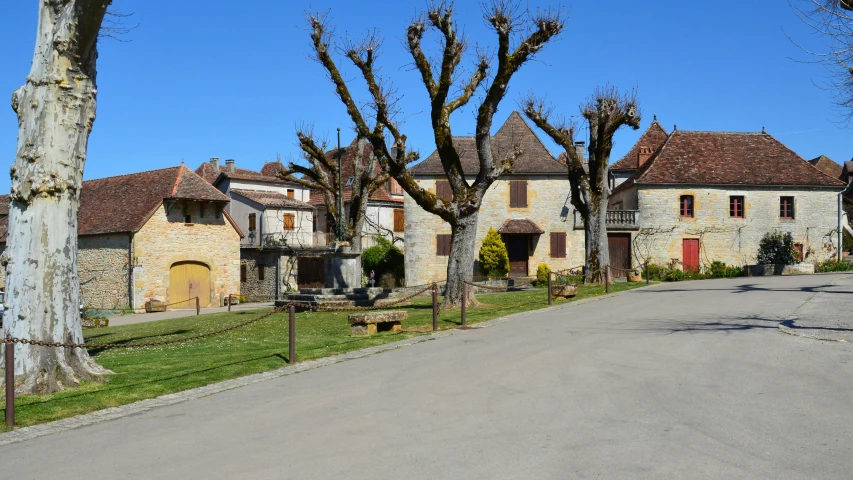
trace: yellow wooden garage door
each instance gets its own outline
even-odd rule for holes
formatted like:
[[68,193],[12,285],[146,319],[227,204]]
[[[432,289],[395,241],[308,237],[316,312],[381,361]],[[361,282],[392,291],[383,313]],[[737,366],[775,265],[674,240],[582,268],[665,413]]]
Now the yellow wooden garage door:
[[198,296],[200,301],[200,306],[204,308],[209,306],[211,301],[210,282],[210,270],[206,265],[194,262],[181,262],[173,265],[170,270],[170,292],[169,303],[178,302],[182,302],[169,307],[173,309],[188,308],[195,308],[195,297]]

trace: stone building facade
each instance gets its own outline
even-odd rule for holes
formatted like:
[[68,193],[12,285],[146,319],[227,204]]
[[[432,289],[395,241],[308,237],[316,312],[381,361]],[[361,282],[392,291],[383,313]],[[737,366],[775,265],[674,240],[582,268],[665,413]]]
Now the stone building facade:
[[[491,227],[501,233],[510,253],[512,276],[534,276],[539,264],[547,264],[553,271],[583,265],[584,255],[584,231],[574,229],[572,209],[568,195],[570,191],[566,165],[555,159],[520,115],[514,111],[493,137],[492,143],[496,159],[517,145],[523,152],[514,162],[513,172],[501,178],[490,187],[484,197],[478,219],[476,251],[480,248],[483,239]],[[451,231],[449,225],[438,217],[425,211],[406,194],[405,207],[406,281],[410,286],[445,280],[448,258],[447,245]],[[439,195],[447,195],[445,186],[438,183],[446,180],[437,154],[433,154],[412,169],[412,174],[421,187]],[[473,178],[479,169],[474,140],[470,137],[455,137],[454,142],[460,154],[465,174]],[[480,274],[477,263],[471,266],[475,274]]]
[[[714,261],[740,266],[755,263],[760,240],[768,232],[779,231],[791,234],[801,253],[801,260],[811,262],[826,260],[837,256],[837,201],[844,184],[794,153],[767,133],[758,133],[673,131],[661,142],[656,120],[632,150],[640,158],[633,162],[633,170],[622,168],[632,174],[617,184],[610,198],[610,209],[637,212],[637,229],[631,232],[631,265],[638,266],[646,262],[679,268],[705,269]],[[621,168],[630,165],[624,159],[620,161]]]

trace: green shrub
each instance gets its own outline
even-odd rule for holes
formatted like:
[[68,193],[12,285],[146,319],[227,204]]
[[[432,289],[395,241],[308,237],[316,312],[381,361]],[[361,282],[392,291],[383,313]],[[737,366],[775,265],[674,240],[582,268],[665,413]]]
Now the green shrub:
[[373,269],[377,286],[384,288],[392,288],[403,285],[405,274],[404,254],[401,250],[384,237],[377,237],[377,245],[366,249],[362,253],[362,263],[363,271],[368,280],[369,286],[369,273]]
[[494,228],[490,228],[486,236],[483,240],[482,245],[479,251],[479,257],[480,267],[482,271],[486,276],[494,278],[505,277],[509,271],[509,262],[507,249],[500,236]]
[[853,263],[841,262],[836,261],[838,260],[829,260],[824,262],[818,263],[815,267],[815,272],[834,272],[853,271]]
[[796,257],[793,239],[790,233],[784,233],[776,231],[766,233],[760,242],[757,257],[757,264],[776,264],[791,265],[796,262]]
[[713,261],[709,268],[709,274],[710,278],[724,278],[726,275],[727,265],[720,261]]
[[549,276],[551,272],[550,267],[546,264],[540,264],[537,268],[536,276],[537,280],[537,283],[542,284],[547,284]]

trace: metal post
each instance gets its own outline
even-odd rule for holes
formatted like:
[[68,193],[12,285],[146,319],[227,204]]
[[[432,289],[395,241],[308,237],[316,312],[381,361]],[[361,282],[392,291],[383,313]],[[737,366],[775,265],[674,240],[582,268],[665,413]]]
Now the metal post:
[[232,311],[231,310],[232,296],[233,295],[229,293],[228,296],[228,312]]
[[548,275],[547,287],[548,297],[548,304],[549,306],[553,305],[552,288],[552,272],[549,272]]
[[291,304],[289,307],[289,355],[288,357],[290,365],[296,362],[296,333],[295,310],[295,305]]
[[344,204],[343,193],[343,181],[342,158],[342,153],[340,143],[340,128],[337,128],[337,145],[338,147],[337,152],[338,174],[338,200],[337,204],[338,212],[338,230],[337,235],[340,242],[344,242],[345,232]]
[[438,297],[438,287],[434,283],[432,293],[432,307],[433,327],[433,331],[438,331],[438,325],[437,321],[438,315],[438,305],[437,301]]
[[609,294],[610,284],[610,266],[608,265],[606,266],[605,267],[604,277],[605,283],[605,292]]
[[13,344],[8,337],[5,344],[5,422],[7,427],[14,427],[15,421],[15,387],[14,364],[14,342]]
[[462,294],[461,317],[461,325],[466,326],[467,309],[468,287],[467,283],[463,282],[462,289]]
[[198,296],[195,299],[197,314],[198,315],[200,315],[200,300]]

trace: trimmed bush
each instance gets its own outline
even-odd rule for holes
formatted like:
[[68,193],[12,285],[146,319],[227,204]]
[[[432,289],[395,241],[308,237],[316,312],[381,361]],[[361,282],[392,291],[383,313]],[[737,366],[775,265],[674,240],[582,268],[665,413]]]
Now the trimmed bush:
[[757,257],[757,263],[762,265],[773,264],[791,265],[796,263],[796,256],[793,239],[790,233],[784,233],[778,231],[766,233],[760,242]]
[[550,267],[546,264],[540,264],[537,268],[536,276],[538,284],[547,284],[549,275],[551,271]]
[[499,234],[494,228],[490,228],[486,236],[483,240],[482,245],[479,251],[479,261],[482,272],[487,276],[491,278],[498,278],[505,277],[509,271],[509,266],[508,251]]
[[378,286],[385,288],[392,288],[402,285],[405,276],[404,255],[401,250],[384,237],[377,237],[377,245],[366,249],[362,253],[362,266],[365,277],[369,280],[369,273],[373,269]]

